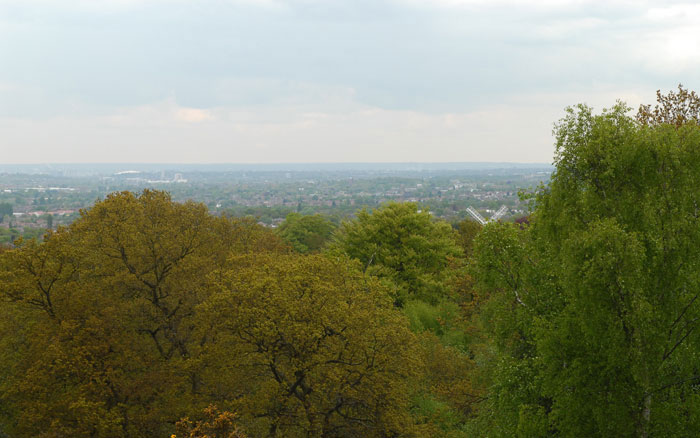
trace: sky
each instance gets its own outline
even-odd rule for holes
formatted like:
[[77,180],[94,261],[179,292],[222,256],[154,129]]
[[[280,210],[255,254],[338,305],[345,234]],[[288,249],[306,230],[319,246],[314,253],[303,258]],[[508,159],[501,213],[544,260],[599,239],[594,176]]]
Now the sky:
[[700,91],[700,4],[692,2],[530,0],[0,0],[0,161],[4,163],[80,163],[93,162],[212,163],[351,162],[551,162],[554,151],[552,128],[568,106],[584,102],[599,111],[621,99],[632,107],[655,101],[655,90],[670,91],[680,84]]

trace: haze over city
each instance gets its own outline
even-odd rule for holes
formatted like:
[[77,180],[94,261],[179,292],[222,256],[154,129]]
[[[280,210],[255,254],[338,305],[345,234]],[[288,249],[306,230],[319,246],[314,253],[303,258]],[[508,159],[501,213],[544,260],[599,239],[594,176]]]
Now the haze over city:
[[622,98],[633,107],[653,100],[656,89],[674,89],[680,82],[691,89],[698,89],[700,5],[689,2],[517,1],[439,0],[235,0],[221,1],[145,0],[67,1],[26,0],[21,2],[0,0],[0,149],[3,163],[83,163],[98,162],[141,163],[424,162],[551,162],[554,150],[551,129],[568,105],[585,102],[599,110]]

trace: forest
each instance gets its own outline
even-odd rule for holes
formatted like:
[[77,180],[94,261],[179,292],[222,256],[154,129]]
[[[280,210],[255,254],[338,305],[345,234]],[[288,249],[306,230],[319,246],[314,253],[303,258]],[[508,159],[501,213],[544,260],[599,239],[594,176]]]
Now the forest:
[[598,114],[585,105],[572,106],[555,126],[555,169],[549,182],[520,195],[530,212],[524,220],[479,224],[467,219],[454,226],[412,203],[392,202],[364,210],[338,225],[321,215],[290,214],[276,230],[261,226],[255,220],[211,214],[204,203],[174,202],[167,191],[115,192],[81,212],[73,223],[48,232],[42,240],[21,239],[0,251],[0,437],[78,438],[407,437],[694,437],[700,429],[700,180],[700,97],[679,86],[678,91],[658,95],[656,105],[642,105],[636,113],[622,101]]

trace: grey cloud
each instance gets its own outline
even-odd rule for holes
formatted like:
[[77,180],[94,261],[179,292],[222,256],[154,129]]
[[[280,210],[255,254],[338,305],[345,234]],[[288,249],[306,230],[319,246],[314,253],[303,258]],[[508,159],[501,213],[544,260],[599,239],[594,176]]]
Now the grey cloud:
[[[466,110],[524,89],[580,86],[591,81],[613,84],[620,74],[620,64],[639,70],[626,56],[627,32],[642,32],[638,20],[645,10],[634,6],[621,7],[576,5],[549,8],[498,4],[449,9],[404,6],[397,2],[358,0],[298,1],[279,2],[280,7],[258,7],[250,3],[216,1],[180,2],[136,2],[131,6],[104,12],[86,6],[70,8],[47,4],[41,13],[15,6],[13,12],[19,23],[0,42],[0,56],[10,64],[0,79],[46,89],[54,99],[69,97],[94,104],[115,105],[139,104],[174,96],[189,105],[208,106],[274,102],[278,88],[248,93],[217,94],[220,82],[257,78],[284,83],[314,82],[326,86],[355,89],[361,102],[386,108],[437,111]],[[601,22],[588,28],[575,26],[586,18],[598,18]]]
[[[430,114],[478,112],[498,105],[516,107],[509,115],[528,112],[522,101],[544,95],[582,97],[673,88],[678,82],[697,89],[700,67],[691,59],[674,60],[667,52],[664,37],[678,25],[691,26],[693,21],[678,15],[652,21],[647,15],[654,2],[550,2],[482,1],[449,6],[442,0],[139,0],[71,1],[25,0],[21,2],[0,0],[0,117],[32,119],[60,116],[108,115],[118,109],[171,102],[184,108],[245,110],[248,118],[266,120],[271,109],[284,108],[288,112],[317,112],[325,114],[352,114],[367,108]],[[549,120],[571,101],[553,100],[546,106],[535,104],[537,128],[549,135]],[[391,118],[397,130],[412,117]],[[350,117],[348,123],[369,123],[369,117]],[[430,129],[437,132],[438,119],[430,118]],[[469,119],[470,129],[476,129],[480,122]],[[203,136],[208,136],[205,126],[196,128]],[[227,132],[225,125],[217,125],[219,133]],[[327,139],[328,133],[307,138]],[[359,125],[349,130],[371,129]]]

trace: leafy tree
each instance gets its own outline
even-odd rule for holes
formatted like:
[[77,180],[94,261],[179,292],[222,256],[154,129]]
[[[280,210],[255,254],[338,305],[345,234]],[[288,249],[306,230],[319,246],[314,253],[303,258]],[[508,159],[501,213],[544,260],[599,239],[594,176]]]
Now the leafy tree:
[[560,436],[693,436],[700,422],[697,357],[700,350],[700,303],[698,299],[700,287],[700,226],[697,206],[700,199],[700,137],[695,94],[682,91],[661,97],[656,112],[642,106],[638,120],[628,116],[629,108],[621,103],[597,116],[586,106],[573,107],[556,126],[556,169],[549,187],[540,189],[530,225],[523,229],[495,224],[486,226],[475,240],[474,276],[491,295],[482,313],[483,325],[492,338],[494,356],[487,356],[493,383],[488,406],[482,418],[495,436],[539,436],[543,433]]
[[4,203],[0,203],[0,223],[2,223],[5,216],[7,216],[12,217],[13,213],[13,205],[9,203],[3,202]]
[[277,231],[278,235],[292,246],[297,252],[304,253],[308,253],[319,252],[330,238],[336,227],[333,223],[319,214],[311,215],[302,215],[298,213],[291,213],[286,216],[285,221],[281,223]]
[[206,340],[194,336],[195,309],[211,292],[212,273],[224,266],[229,255],[268,251],[286,253],[286,246],[269,231],[248,221],[236,221],[210,216],[203,205],[193,203],[177,204],[165,192],[145,191],[140,196],[128,192],[113,194],[86,211],[69,227],[48,233],[45,242],[27,241],[1,255],[0,291],[5,301],[0,313],[0,339],[13,353],[0,356],[0,402],[3,427],[13,436],[130,437],[168,436],[176,421],[207,402],[199,352]]
[[473,243],[474,239],[483,226],[477,222],[468,218],[466,218],[457,224],[458,242],[462,248],[466,257],[470,257],[473,251]]
[[651,105],[640,105],[636,118],[639,123],[645,126],[651,126],[672,125],[678,127],[685,125],[696,125],[700,124],[700,96],[694,91],[686,90],[683,86],[679,84],[677,93],[671,92],[665,96],[661,94],[660,90],[657,90],[657,103],[652,111]]
[[392,305],[386,293],[377,281],[362,275],[358,266],[345,259],[332,259],[321,256],[288,256],[261,255],[235,257],[224,273],[214,295],[200,309],[201,327],[207,337],[215,340],[207,346],[205,359],[216,382],[212,398],[227,400],[241,416],[241,423],[251,435],[262,437],[331,437],[360,436],[367,437],[408,436],[412,428],[408,410],[410,381],[418,374],[420,363],[415,340],[404,317]]
[[[236,424],[237,417],[234,413],[228,412],[221,412],[214,406],[212,405],[204,410],[205,419],[198,421],[192,421],[187,418],[180,420],[176,425],[179,434],[181,438],[246,438],[246,436]],[[171,438],[178,438],[174,434]]]
[[367,272],[377,277],[390,288],[395,305],[401,306],[408,317],[413,331],[421,335],[420,353],[427,365],[413,395],[413,417],[425,436],[463,436],[460,430],[473,413],[476,403],[481,400],[482,392],[481,386],[473,380],[474,363],[471,359],[469,328],[465,317],[474,300],[470,278],[464,270],[463,254],[457,243],[457,234],[447,222],[435,221],[427,211],[419,212],[415,204],[390,203],[372,212],[362,210],[355,221],[343,223],[330,253],[342,252],[359,260]]
[[0,244],[4,244],[9,245],[13,244],[16,239],[20,236],[20,232],[15,228],[13,228],[11,222],[9,228],[0,227]]
[[481,333],[481,346],[478,342],[472,348],[478,356],[476,360],[481,365],[477,379],[484,380],[489,389],[486,399],[481,403],[479,416],[472,425],[474,434],[482,434],[486,430],[491,437],[512,437],[529,429],[520,422],[532,419],[529,415],[521,416],[519,411],[538,412],[540,406],[547,406],[549,400],[543,395],[538,374],[538,365],[534,360],[536,353],[534,338],[534,313],[530,308],[536,306],[544,312],[549,308],[554,309],[556,304],[535,300],[535,294],[530,289],[528,273],[534,273],[539,268],[546,279],[548,273],[543,271],[546,265],[535,264],[536,256],[530,245],[530,229],[521,230],[517,225],[509,223],[490,223],[476,236],[470,270],[475,280],[480,302],[473,315],[478,329]]
[[452,272],[448,268],[451,260],[462,256],[462,252],[456,242],[454,232],[447,222],[435,222],[427,211],[418,211],[417,205],[412,203],[389,203],[371,212],[364,210],[359,211],[355,220],[343,223],[338,231],[333,249],[360,261],[368,273],[375,275],[392,285],[393,289],[392,295],[396,305],[401,306],[409,299],[419,299],[433,304],[450,295],[450,276]]
[[465,428],[479,403],[483,401],[484,391],[480,384],[474,377],[476,364],[467,354],[451,345],[444,345],[444,340],[429,332],[423,332],[420,337],[421,352],[425,366],[424,371],[419,382],[419,390],[414,393],[414,404],[412,410],[416,423],[423,427],[423,436],[440,437],[468,437],[473,435],[465,433]]

